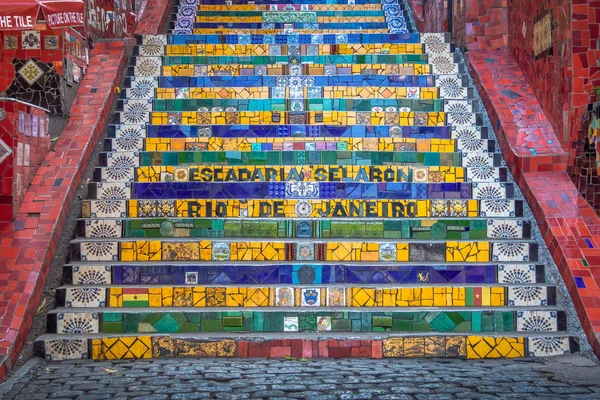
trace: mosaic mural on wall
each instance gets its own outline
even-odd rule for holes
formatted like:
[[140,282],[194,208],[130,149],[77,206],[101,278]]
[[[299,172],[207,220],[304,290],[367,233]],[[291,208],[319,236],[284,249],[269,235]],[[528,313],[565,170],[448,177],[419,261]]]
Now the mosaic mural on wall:
[[13,61],[13,66],[15,73],[15,77],[13,81],[6,90],[6,95],[50,110],[53,115],[62,115],[64,112],[62,100],[62,95],[60,87],[60,76],[52,63],[43,63],[34,58],[26,60],[20,60],[15,58]]

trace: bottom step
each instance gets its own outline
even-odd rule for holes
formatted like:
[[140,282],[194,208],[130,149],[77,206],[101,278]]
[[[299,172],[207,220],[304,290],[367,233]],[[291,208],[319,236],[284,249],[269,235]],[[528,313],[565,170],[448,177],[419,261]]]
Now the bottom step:
[[38,338],[34,347],[37,356],[50,360],[83,359],[106,360],[175,357],[204,357],[337,358],[352,357],[375,358],[428,357],[474,359],[495,358],[544,357],[579,352],[579,346],[575,337],[541,334],[498,336],[468,335],[406,335],[390,336],[362,335],[357,338],[343,337],[331,335],[309,335],[280,337],[260,335],[249,335],[242,337],[224,334],[217,337],[204,334],[186,335],[74,335],[67,337],[48,334]]

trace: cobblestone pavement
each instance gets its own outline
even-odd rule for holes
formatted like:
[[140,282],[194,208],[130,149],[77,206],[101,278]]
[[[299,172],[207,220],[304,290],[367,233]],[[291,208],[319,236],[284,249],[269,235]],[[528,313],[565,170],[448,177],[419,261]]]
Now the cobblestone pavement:
[[309,399],[520,399],[600,399],[600,367],[588,359],[576,356],[567,356],[544,360],[496,360],[474,361],[425,359],[381,360],[350,359],[340,360],[311,360],[307,361],[252,359],[239,360],[231,359],[166,359],[110,362],[72,362],[50,363],[34,358],[0,388],[0,398],[4,400],[31,400],[51,398],[78,399],[98,399],[131,398],[149,400],[158,399],[269,399],[286,398]]

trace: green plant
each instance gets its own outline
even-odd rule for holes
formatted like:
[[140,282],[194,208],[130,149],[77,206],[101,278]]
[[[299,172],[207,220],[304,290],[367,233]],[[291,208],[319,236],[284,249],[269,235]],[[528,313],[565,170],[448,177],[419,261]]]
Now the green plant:
[[593,87],[592,87],[590,91],[591,91],[591,93],[596,95],[596,96],[600,97],[600,86],[595,86]]

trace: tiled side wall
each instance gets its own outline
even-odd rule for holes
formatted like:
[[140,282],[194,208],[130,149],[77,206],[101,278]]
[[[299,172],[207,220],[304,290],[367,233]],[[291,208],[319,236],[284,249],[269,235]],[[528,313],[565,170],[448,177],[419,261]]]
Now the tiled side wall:
[[[0,380],[17,358],[29,331],[56,248],[60,240],[62,227],[72,198],[86,168],[93,149],[105,127],[116,92],[115,88],[120,79],[131,42],[117,40],[96,43],[90,57],[90,65],[73,103],[70,119],[55,146],[55,151],[48,155],[34,177],[31,187],[26,194],[15,224],[0,224],[0,235],[3,239],[0,248],[0,287],[6,287],[3,299],[9,299],[0,303]],[[135,33],[157,34],[170,11],[171,5],[168,1],[154,1],[147,7],[139,22],[140,30]]]

